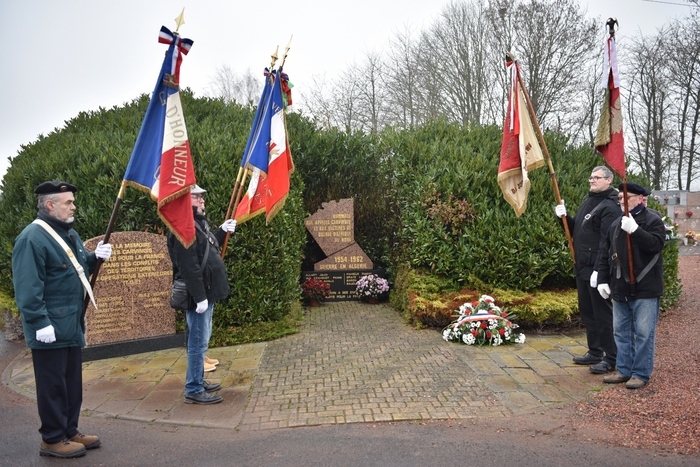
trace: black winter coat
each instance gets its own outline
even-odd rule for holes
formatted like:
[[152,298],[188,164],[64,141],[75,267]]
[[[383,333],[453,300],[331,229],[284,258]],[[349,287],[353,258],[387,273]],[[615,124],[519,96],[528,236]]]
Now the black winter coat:
[[[654,211],[645,208],[633,216],[639,227],[630,235],[636,286],[636,295],[631,294],[629,280],[629,259],[627,244],[627,233],[620,228],[621,220],[616,221],[609,230],[604,240],[603,251],[596,266],[599,284],[608,283],[611,290],[611,298],[616,301],[627,301],[632,299],[660,297],[663,293],[663,256],[662,251],[665,244],[665,227],[660,215]],[[655,261],[653,266],[644,276],[640,278],[641,273],[651,261]],[[620,269],[620,278],[617,277],[618,265]],[[614,242],[616,246],[612,248]]]
[[621,217],[622,213],[617,198],[617,192],[613,187],[598,193],[590,192],[584,199],[573,218],[567,215],[566,217],[573,240],[575,256],[574,275],[583,280],[589,280],[594,268],[605,237],[611,224]]
[[[189,248],[185,248],[170,232],[168,236],[168,250],[173,266],[173,279],[183,278],[188,291],[194,301],[193,305],[206,299],[211,303],[227,298],[230,292],[230,287],[224,262],[220,255],[219,248],[225,237],[225,231],[219,228],[214,232],[210,232],[208,224],[204,216],[196,212],[196,207],[193,207],[195,221],[201,229],[196,229],[196,240]],[[209,244],[209,252],[205,266],[200,267],[206,248],[207,241]]]

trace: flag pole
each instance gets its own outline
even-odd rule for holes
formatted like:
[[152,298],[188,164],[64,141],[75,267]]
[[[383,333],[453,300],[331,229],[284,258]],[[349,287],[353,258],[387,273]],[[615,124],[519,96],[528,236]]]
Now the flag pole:
[[[243,197],[245,181],[249,171],[246,167],[249,161],[250,153],[243,155],[244,159],[241,164],[238,175],[236,179],[230,200],[229,207],[227,211],[226,219],[231,219],[235,213],[242,198]],[[270,79],[273,79],[272,76],[274,66],[278,59],[279,45],[271,56],[270,73]],[[221,250],[221,258],[223,259],[225,256],[230,235],[230,231],[226,233]]]
[[[631,236],[627,231],[627,245],[628,259],[630,292],[632,296],[636,295],[636,282],[634,268]],[[629,212],[628,195],[626,177],[626,172],[622,174],[623,190],[624,216],[629,216]],[[618,21],[614,18],[608,18],[605,25],[608,27],[609,39],[614,40],[615,34],[615,26],[618,25]],[[608,73],[608,86],[605,93],[610,93],[610,74],[613,70],[606,70]],[[606,53],[610,52],[606,48]]]
[[[108,243],[112,232],[116,223],[116,217],[122,203],[126,187],[126,181],[122,179],[122,183],[118,193],[108,225],[102,241],[106,244]],[[97,258],[96,262],[90,281],[91,288],[94,288],[98,276],[103,262],[105,261],[101,258]],[[82,314],[85,315],[90,301],[89,295],[86,295],[84,301]]]
[[[519,83],[527,104],[529,114],[538,137],[543,154],[548,166],[551,179],[557,202],[557,204],[561,204],[561,197],[555,173],[547,147],[530,99],[523,80],[521,74],[517,73]],[[575,261],[575,254],[573,241],[567,221],[565,217],[562,221],[571,254],[572,260]],[[513,54],[509,52],[506,59],[516,63]]]

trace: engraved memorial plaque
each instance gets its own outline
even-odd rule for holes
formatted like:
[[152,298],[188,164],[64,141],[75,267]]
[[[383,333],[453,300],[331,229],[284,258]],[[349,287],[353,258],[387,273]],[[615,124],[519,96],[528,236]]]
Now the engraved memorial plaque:
[[[86,311],[86,339],[87,347],[97,345],[163,336],[175,334],[175,311],[168,305],[172,279],[172,265],[167,251],[166,236],[143,232],[131,232],[114,232],[110,237],[110,243],[113,248],[112,256],[102,264],[94,289],[94,294],[98,307],[97,311],[91,303]],[[85,242],[87,248],[93,251],[97,243],[102,237],[96,237]]]

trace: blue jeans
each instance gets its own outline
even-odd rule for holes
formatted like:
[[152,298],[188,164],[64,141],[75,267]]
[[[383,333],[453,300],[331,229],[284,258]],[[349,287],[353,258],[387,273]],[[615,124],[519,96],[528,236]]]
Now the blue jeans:
[[195,309],[187,310],[186,317],[188,329],[187,348],[187,368],[185,386],[185,395],[189,396],[202,393],[204,390],[203,385],[204,381],[203,376],[204,370],[203,366],[205,354],[208,348],[208,341],[211,334],[211,329],[214,303],[212,301],[209,305],[206,311],[202,313],[196,313]]
[[613,301],[614,335],[617,347],[616,365],[620,374],[627,377],[636,377],[646,382],[650,380],[654,364],[655,336],[660,307],[660,298],[646,298],[633,300],[626,302]]

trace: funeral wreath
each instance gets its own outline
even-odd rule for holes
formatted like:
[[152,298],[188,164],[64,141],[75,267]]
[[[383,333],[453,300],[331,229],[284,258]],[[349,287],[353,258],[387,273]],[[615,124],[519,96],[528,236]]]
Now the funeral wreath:
[[524,344],[525,340],[525,334],[513,332],[519,326],[512,322],[516,315],[503,310],[496,305],[493,297],[483,294],[478,301],[465,303],[460,307],[457,319],[443,330],[442,334],[445,341],[459,342],[469,345],[491,345],[495,346],[516,343]]

